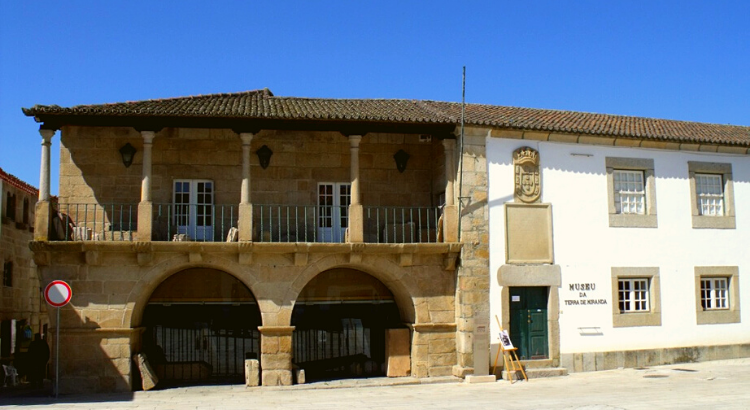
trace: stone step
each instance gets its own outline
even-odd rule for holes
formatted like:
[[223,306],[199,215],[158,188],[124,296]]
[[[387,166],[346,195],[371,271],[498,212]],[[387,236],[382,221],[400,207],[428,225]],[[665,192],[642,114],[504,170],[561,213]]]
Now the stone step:
[[[567,376],[568,372],[566,368],[561,368],[559,367],[555,368],[549,367],[547,368],[526,368],[525,371],[528,379],[551,377]],[[502,373],[502,379],[509,380],[509,372],[504,370]],[[517,372],[515,380],[522,380],[523,376],[520,371]]]

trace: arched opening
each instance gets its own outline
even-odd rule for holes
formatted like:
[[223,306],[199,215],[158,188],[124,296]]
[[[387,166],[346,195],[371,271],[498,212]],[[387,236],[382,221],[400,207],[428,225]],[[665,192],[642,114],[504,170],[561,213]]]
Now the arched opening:
[[142,348],[159,379],[159,387],[193,384],[229,384],[242,383],[244,376],[244,359],[249,358],[258,358],[260,352],[258,327],[261,323],[261,316],[255,299],[249,288],[232,275],[222,271],[206,268],[190,268],[170,276],[155,289],[145,309],[142,323],[145,329],[142,339]]
[[386,329],[404,328],[398,307],[390,290],[379,280],[361,271],[345,268],[337,268],[320,273],[304,287],[295,303],[291,323],[295,328],[293,335],[293,365],[305,370],[306,381],[315,381],[348,378],[384,376],[386,371]]

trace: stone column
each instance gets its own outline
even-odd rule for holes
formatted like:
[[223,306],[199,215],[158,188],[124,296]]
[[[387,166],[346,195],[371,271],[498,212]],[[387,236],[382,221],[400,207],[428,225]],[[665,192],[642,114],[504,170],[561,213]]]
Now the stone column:
[[362,136],[360,135],[349,135],[350,149],[351,197],[351,203],[349,209],[349,225],[348,230],[349,234],[349,238],[348,242],[353,243],[362,243],[364,239],[363,207],[360,198],[360,181],[359,158],[359,146]]
[[48,129],[40,128],[39,132],[43,139],[42,144],[40,173],[39,194],[38,201],[35,207],[35,222],[34,239],[38,241],[46,241],[50,239],[50,222],[51,218],[50,197],[50,151],[51,141],[56,131],[52,129]]
[[258,328],[261,334],[261,351],[260,360],[262,372],[261,383],[264,386],[292,385],[292,334],[295,328],[294,326],[259,326]]
[[454,157],[455,139],[444,139],[443,142],[444,147],[445,167],[446,184],[445,195],[445,206],[443,212],[443,242],[458,242],[458,208],[455,203],[454,181],[456,175],[456,171],[454,163]]
[[250,164],[251,146],[251,142],[254,136],[254,133],[240,133],[239,135],[242,141],[242,177],[241,194],[238,219],[239,241],[251,241],[253,230],[251,192],[251,169]]
[[152,161],[151,157],[152,147],[152,142],[155,135],[155,131],[140,131],[143,138],[143,164],[142,173],[141,196],[141,200],[139,204],[138,211],[137,241],[151,241],[152,236],[153,208],[151,193]]

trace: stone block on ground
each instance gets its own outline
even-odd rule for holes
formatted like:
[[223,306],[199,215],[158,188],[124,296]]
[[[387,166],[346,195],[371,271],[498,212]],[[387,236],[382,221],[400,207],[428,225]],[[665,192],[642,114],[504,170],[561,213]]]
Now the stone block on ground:
[[386,375],[389,377],[402,377],[409,376],[411,372],[410,341],[410,329],[386,329],[386,350],[387,366]]
[[256,359],[249,359],[245,361],[245,378],[246,386],[251,387],[260,386],[260,370],[259,361]]
[[135,354],[135,359],[136,365],[141,375],[142,385],[143,390],[146,391],[153,389],[159,381],[158,377],[149,363],[146,355],[142,353]]

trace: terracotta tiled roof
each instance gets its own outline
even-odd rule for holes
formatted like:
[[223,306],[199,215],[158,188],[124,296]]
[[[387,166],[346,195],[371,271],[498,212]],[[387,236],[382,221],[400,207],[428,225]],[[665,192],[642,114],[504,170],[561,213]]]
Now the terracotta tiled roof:
[[[329,99],[274,96],[268,89],[253,91],[107,104],[66,107],[37,105],[23,110],[26,115],[40,117],[64,116],[167,117],[346,121],[422,124],[460,124],[461,103],[420,100],[378,99]],[[465,123],[469,125],[479,125],[522,130],[534,130],[564,133],[587,134],[681,142],[750,146],[750,127],[578,112],[471,104],[467,104]]]
[[4,181],[9,185],[13,186],[34,196],[38,196],[38,189],[27,183],[21,180],[13,175],[6,172],[0,167],[0,179]]

